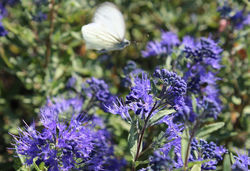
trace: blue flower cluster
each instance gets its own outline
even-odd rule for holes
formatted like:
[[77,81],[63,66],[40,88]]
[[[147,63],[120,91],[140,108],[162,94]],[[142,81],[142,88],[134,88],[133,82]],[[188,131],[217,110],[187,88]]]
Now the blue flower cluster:
[[[174,108],[178,111],[178,107],[183,101],[183,96],[186,91],[186,84],[184,80],[179,77],[176,73],[168,71],[164,69],[161,70],[156,68],[152,82],[151,81],[149,76],[145,72],[132,78],[132,86],[129,94],[126,96],[125,103],[118,99],[112,106],[107,107],[109,112],[115,114],[121,114],[122,118],[127,120],[131,120],[129,113],[131,109],[138,117],[139,115],[141,119],[145,119],[152,116],[157,112],[165,108]],[[159,93],[154,92],[151,84],[158,83],[159,80],[163,80],[161,81],[162,87]],[[157,96],[157,99],[153,98]]]
[[[172,116],[165,119],[164,122],[168,127],[165,134],[167,143],[165,145],[155,152],[151,159],[151,161],[153,157],[154,159],[150,166],[151,169],[156,168],[181,168],[183,167],[183,163],[181,155],[181,139],[180,132],[182,132],[183,128],[184,128],[182,124],[177,124],[172,121],[173,117]],[[227,152],[226,149],[221,146],[218,146],[213,142],[208,143],[207,141],[203,140],[202,139],[198,141],[199,140],[194,139],[191,144],[191,150],[189,158],[189,162],[209,160],[211,160],[202,164],[202,169],[205,170],[215,170],[218,163],[219,162],[223,160],[223,155]]]
[[104,80],[99,79],[92,77],[92,78],[85,81],[87,82],[82,84],[82,88],[86,95],[91,98],[91,100],[95,106],[96,102],[99,102],[99,106],[105,111],[106,111],[106,106],[112,105],[113,101],[115,100],[115,96],[110,93],[108,85],[106,84]]
[[246,26],[250,24],[250,13],[245,14],[245,10],[233,10],[229,5],[225,3],[223,6],[218,8],[218,12],[219,12],[221,17],[225,19],[229,20],[233,27],[237,29],[242,29]]
[[4,36],[8,33],[5,29],[1,21],[3,17],[7,15],[6,5],[7,6],[12,6],[19,2],[19,0],[1,0],[0,5],[0,37],[3,36]]
[[235,162],[232,166],[232,171],[248,171],[250,166],[250,159],[249,154],[248,156],[246,151],[246,154],[243,154],[237,153],[237,156],[234,156]]
[[[14,136],[15,140],[15,148],[18,154],[25,158],[25,163],[28,165],[32,165],[34,161],[38,165],[43,162],[48,169],[53,171],[60,170],[107,170],[111,167],[114,170],[120,170],[122,166],[124,166],[124,160],[118,160],[114,157],[112,144],[110,140],[110,133],[105,129],[95,129],[94,121],[88,120],[86,114],[80,112],[82,103],[82,99],[77,98],[71,99],[57,99],[49,100],[46,106],[41,109],[40,115],[41,119],[40,120],[42,124],[41,128],[36,128],[35,123],[30,126],[26,125],[26,130],[19,129],[19,136]],[[64,113],[70,109],[68,108],[73,108],[73,112],[68,116]]]
[[159,55],[162,56],[166,56],[171,54],[173,50],[173,48],[180,44],[180,42],[177,35],[175,33],[171,32],[162,32],[162,37],[161,41],[152,41],[148,42],[147,47],[146,45],[146,50],[142,51],[142,56],[145,58],[147,58],[151,56],[155,56]]
[[180,105],[181,106],[182,106],[184,102],[183,97],[186,93],[187,85],[185,81],[179,76],[176,73],[168,71],[165,69],[156,69],[154,73],[154,76],[160,80],[163,84],[162,90],[159,97],[162,101],[166,101],[167,104],[169,104],[174,107],[178,110]]
[[74,77],[70,77],[67,82],[66,84],[66,88],[74,88],[76,83],[76,78]]
[[[147,48],[146,51],[142,51],[145,57],[147,57],[161,54],[168,55],[172,53],[174,47],[178,50],[182,51],[182,54],[175,63],[180,70],[183,74],[183,78],[187,84],[187,94],[184,98],[182,107],[179,107],[179,111],[176,115],[175,120],[181,119],[188,120],[194,122],[198,114],[192,109],[191,94],[195,94],[197,98],[198,107],[202,108],[202,111],[206,111],[202,117],[204,118],[211,117],[216,118],[221,111],[221,106],[219,98],[219,92],[217,86],[217,80],[220,80],[216,75],[217,71],[223,66],[220,65],[221,59],[221,54],[223,50],[220,47],[217,42],[216,42],[210,38],[201,38],[197,40],[190,36],[184,36],[181,43],[177,36],[177,35],[171,32],[163,32],[161,41],[157,43],[159,43],[161,47],[167,49],[164,53],[160,52],[158,48]],[[185,64],[181,64],[181,58],[186,60]],[[161,73],[156,73],[154,74],[158,75]]]
[[202,169],[207,170],[216,170],[217,163],[223,160],[223,153],[224,155],[227,151],[222,146],[218,146],[213,142],[208,143],[207,141],[203,140],[202,139],[198,141],[199,140],[194,139],[191,144],[191,150],[190,161],[193,161],[206,160],[210,159],[210,161],[203,164],[202,165]]
[[[185,40],[184,47],[184,53],[186,58],[191,59],[187,64],[186,71],[183,77],[187,83],[188,87],[188,94],[195,94],[197,97],[197,102],[199,107],[205,110],[202,117],[210,117],[217,118],[217,116],[221,111],[221,106],[219,98],[219,94],[216,81],[220,79],[216,76],[217,70],[221,68],[220,62],[221,60],[221,54],[222,50],[215,41],[209,38],[202,38],[199,40],[193,40],[189,37],[187,38],[192,41],[188,44]],[[187,118],[191,121],[194,121],[196,115],[194,115],[191,102],[191,99],[188,95],[185,100],[187,105],[190,109],[190,118]]]

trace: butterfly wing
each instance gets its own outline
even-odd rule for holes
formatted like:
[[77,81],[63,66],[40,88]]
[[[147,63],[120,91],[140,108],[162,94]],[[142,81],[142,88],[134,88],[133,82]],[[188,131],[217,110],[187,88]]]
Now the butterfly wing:
[[115,44],[119,43],[119,41],[109,30],[98,23],[91,23],[87,25],[85,25],[83,26],[81,30],[82,30],[82,34],[85,41],[86,41],[86,45],[87,49],[93,49],[100,50],[104,49],[107,50],[112,49],[115,45]]
[[96,9],[96,11],[94,15],[93,22],[101,25],[108,30],[109,30],[110,34],[111,34],[117,39],[121,42],[124,40],[125,34],[125,24],[123,16],[117,7],[113,4],[109,2],[106,2],[102,4]]

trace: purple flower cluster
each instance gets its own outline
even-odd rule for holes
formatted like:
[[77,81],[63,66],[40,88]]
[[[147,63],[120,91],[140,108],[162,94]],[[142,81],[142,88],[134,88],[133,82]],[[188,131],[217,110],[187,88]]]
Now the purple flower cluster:
[[[110,138],[110,134],[105,129],[95,130],[95,124],[86,119],[85,114],[73,113],[81,110],[78,102],[82,103],[81,99],[75,99],[63,100],[55,99],[56,102],[48,101],[47,105],[41,109],[41,121],[42,125],[41,128],[36,128],[34,123],[30,126],[26,125],[25,130],[19,129],[19,136],[14,136],[15,140],[15,148],[18,154],[26,158],[25,163],[28,165],[32,165],[35,159],[36,164],[38,165],[43,162],[48,169],[49,170],[105,170],[105,168],[113,167],[113,170],[118,170],[125,164],[123,160],[116,160],[113,154],[113,150]],[[71,106],[74,110],[70,116],[66,116],[65,111]]]
[[223,6],[218,8],[218,12],[219,12],[221,17],[230,21],[233,27],[237,29],[242,29],[246,26],[250,24],[250,13],[245,14],[244,10],[240,10],[234,11],[228,4],[224,4]]
[[[155,162],[152,166],[160,168],[160,167],[164,168],[165,167],[166,168],[165,164],[169,164],[167,168],[181,168],[183,167],[183,163],[181,155],[181,138],[180,134],[184,128],[183,125],[174,123],[172,119],[174,118],[172,117],[167,117],[169,118],[165,118],[164,122],[166,123],[168,127],[165,134],[167,142],[163,147],[162,147],[154,154],[155,158],[153,161]],[[191,150],[189,158],[189,162],[196,161],[198,161],[211,160],[202,164],[202,169],[205,170],[215,170],[218,163],[219,162],[223,160],[223,155],[227,152],[226,149],[221,146],[218,146],[213,142],[208,143],[207,141],[203,140],[202,139],[198,141],[198,140],[194,139],[191,144]]]
[[205,64],[210,65],[214,68],[217,69],[219,69],[220,65],[217,64],[220,62],[221,56],[222,55],[220,55],[223,50],[221,49],[215,41],[209,38],[201,38],[201,39],[197,41],[193,40],[189,43],[185,42],[184,52],[187,58],[191,58],[196,63],[200,62],[204,62]]
[[[183,74],[183,78],[187,84],[187,94],[184,99],[180,100],[179,109],[179,113],[176,114],[176,118],[192,121],[193,122],[198,114],[193,111],[192,106],[190,95],[194,93],[197,98],[197,102],[200,108],[205,109],[206,113],[204,113],[203,118],[210,117],[216,118],[221,111],[221,106],[219,98],[219,92],[217,88],[217,80],[220,79],[216,76],[217,72],[221,67],[220,63],[221,61],[221,54],[223,50],[220,47],[217,42],[216,42],[210,38],[201,38],[196,40],[190,36],[184,36],[182,42],[180,42],[176,34],[169,32],[162,32],[162,40],[157,44],[162,45],[158,47],[164,48],[171,55],[173,47],[178,47],[184,53],[178,57],[179,60],[174,62]],[[153,56],[156,54],[160,54],[158,50],[160,48],[147,48],[148,50],[142,52],[144,55],[144,57]],[[187,61],[184,65],[181,63],[179,58],[183,58]],[[181,93],[182,91],[181,89],[177,88],[178,91],[174,90],[173,92],[171,89],[171,93],[178,94],[179,89]],[[162,73],[159,71],[154,75],[160,78]],[[171,101],[171,98],[168,93],[168,97]],[[180,87],[184,83],[180,82]],[[179,99],[174,97],[173,99]]]
[[66,84],[66,88],[75,88],[76,80],[76,78],[74,77],[70,77],[67,82]]
[[97,102],[101,103],[99,105],[105,112],[106,110],[106,106],[108,106],[112,104],[115,98],[114,95],[113,95],[110,93],[108,85],[106,84],[104,80],[98,79],[93,77],[90,79],[86,80],[86,83],[82,84],[82,88],[83,90],[87,95],[87,96],[91,98],[91,100],[93,103]]
[[[221,60],[221,54],[222,50],[215,41],[209,38],[202,38],[197,41],[193,40],[189,37],[187,38],[191,40],[189,45],[185,39],[184,46],[184,53],[186,58],[190,58],[191,62],[188,63],[186,69],[188,70],[184,74],[183,78],[187,82],[188,90],[188,94],[192,93],[197,95],[197,103],[199,103],[199,107],[205,109],[206,112],[205,117],[210,117],[217,118],[217,115],[221,112],[221,107],[219,98],[219,94],[216,81],[220,79],[216,76],[217,70],[221,68],[220,62]],[[186,106],[191,106],[190,98],[188,96],[185,100],[186,102]],[[191,107],[190,112],[191,110],[192,119],[190,117],[189,120],[195,120],[194,119]]]
[[81,112],[84,101],[82,98],[78,97],[70,98],[66,99],[61,97],[55,97],[57,98],[47,99],[47,103],[46,106],[41,108],[40,111],[41,121],[45,124],[46,124],[51,120],[60,121],[61,119],[65,120],[66,119],[70,119],[72,116],[72,114],[77,114]]
[[218,163],[219,162],[223,160],[223,153],[224,155],[227,151],[222,146],[218,146],[213,142],[208,143],[207,141],[201,139],[200,141],[194,139],[191,144],[191,150],[190,161],[195,161],[211,159],[212,160],[203,164],[202,165],[202,169],[207,170],[216,170],[216,166]]
[[174,47],[178,46],[180,43],[180,42],[177,35],[175,33],[171,32],[162,32],[161,41],[151,41],[147,44],[146,49],[147,50],[142,51],[142,56],[145,58],[147,58],[151,56],[155,56],[159,55],[164,56],[170,55],[172,52]]
[[[159,93],[153,92],[153,86],[152,88],[150,77],[146,73],[142,73],[141,76],[137,75],[138,76],[132,78],[132,85],[130,93],[126,97],[125,103],[118,99],[117,102],[107,108],[110,113],[116,114],[120,114],[124,119],[129,120],[131,119],[129,114],[129,110],[131,110],[142,119],[153,116],[155,112],[164,108],[173,108],[173,107],[177,109],[181,103],[183,99],[183,95],[185,94],[186,90],[186,85],[185,81],[180,78],[179,76],[172,72],[165,70],[160,70],[156,69],[154,76],[155,76],[153,82],[157,82],[162,79],[164,81],[160,83],[163,84],[162,88]],[[158,99],[153,98],[158,96]]]
[[232,166],[232,171],[248,171],[250,166],[250,159],[249,154],[248,156],[246,151],[246,154],[243,154],[237,153],[237,156],[234,156],[235,162]]
[[183,97],[186,93],[187,85],[185,81],[179,76],[176,73],[168,71],[165,69],[156,69],[154,73],[154,76],[162,81],[163,85],[163,87],[159,97],[160,98],[165,101],[166,101],[167,104],[169,104],[177,109],[181,106],[183,105]]

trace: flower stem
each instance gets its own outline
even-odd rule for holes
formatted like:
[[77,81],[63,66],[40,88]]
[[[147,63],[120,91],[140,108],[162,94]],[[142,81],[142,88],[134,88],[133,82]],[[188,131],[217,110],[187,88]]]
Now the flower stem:
[[[140,150],[143,140],[142,142],[144,134],[147,127],[148,122],[150,118],[150,117],[155,109],[156,109],[156,105],[157,103],[156,101],[153,107],[149,113],[146,119],[145,118],[145,122],[141,132],[139,136],[139,138],[137,146],[137,151],[135,157],[134,162],[136,162],[140,155]],[[134,171],[135,169],[134,163],[132,169]]]
[[196,128],[197,129],[199,124],[197,123],[199,122],[197,122],[192,130],[188,144],[188,146],[185,158],[184,167],[184,171],[188,170],[187,169],[188,163],[189,154],[191,153],[189,153],[191,146],[191,144],[196,132]]

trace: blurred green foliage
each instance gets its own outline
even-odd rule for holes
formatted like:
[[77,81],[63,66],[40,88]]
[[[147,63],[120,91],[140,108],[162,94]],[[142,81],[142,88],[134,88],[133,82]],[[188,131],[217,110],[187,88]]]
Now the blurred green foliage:
[[[130,46],[121,51],[117,51],[102,55],[86,49],[80,32],[81,26],[90,23],[95,7],[103,1],[85,0],[55,0],[53,17],[51,17],[51,5],[41,7],[48,15],[47,21],[39,22],[32,21],[32,14],[37,12],[32,0],[23,0],[13,8],[8,8],[8,16],[3,19],[3,24],[9,32],[7,36],[0,38],[0,122],[1,126],[0,133],[0,160],[1,168],[8,170],[12,169],[14,161],[13,150],[6,149],[11,146],[12,137],[8,133],[17,134],[17,128],[23,125],[22,120],[30,123],[36,116],[47,97],[56,95],[62,91],[68,78],[74,76],[83,79],[92,76],[105,79],[111,85],[111,92],[116,93],[127,92],[124,88],[120,87],[120,78],[122,69],[128,60],[135,60],[142,68],[150,71],[161,63],[152,58],[143,60],[141,53],[148,41],[159,39],[161,30],[170,30],[176,32],[180,38],[187,34],[196,37],[213,35],[219,40],[224,50],[223,55],[223,67],[220,74],[221,99],[225,108],[217,120],[226,122],[225,128],[207,138],[225,145],[230,149],[237,147],[250,149],[250,140],[248,136],[250,131],[250,43],[249,28],[242,31],[228,28],[222,32],[218,32],[220,19],[217,9],[220,3],[212,0],[183,0],[167,1],[155,0],[150,1],[144,0],[130,0],[126,1],[118,0],[113,1],[120,9],[124,15],[127,29],[126,37],[132,42]],[[117,145],[116,154],[129,159],[130,155],[126,146],[129,127],[120,118],[111,115],[112,124],[108,128],[114,132],[114,140]],[[250,9],[249,2],[245,1],[230,2],[230,3],[239,9],[243,8]]]

